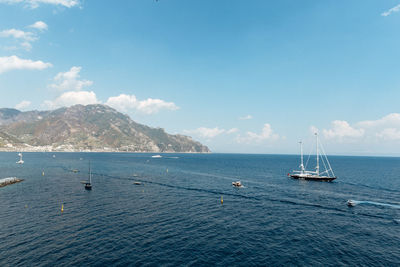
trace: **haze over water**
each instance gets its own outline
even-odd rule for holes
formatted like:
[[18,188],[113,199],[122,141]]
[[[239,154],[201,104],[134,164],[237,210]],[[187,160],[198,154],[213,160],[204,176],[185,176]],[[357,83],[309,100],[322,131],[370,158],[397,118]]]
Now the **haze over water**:
[[[163,158],[151,158],[152,154],[78,153],[54,153],[24,153],[25,165],[16,165],[17,153],[0,153],[0,178],[15,176],[26,180],[20,183],[0,188],[0,266],[109,265],[206,265],[228,266],[233,265],[278,265],[330,266],[345,265],[392,266],[400,264],[399,231],[400,224],[399,191],[400,158],[348,157],[332,156],[330,160],[338,179],[332,183],[299,181],[290,179],[285,175],[299,166],[299,157],[287,155],[202,154],[162,154]],[[86,191],[80,181],[87,179],[89,159],[93,170],[93,191]],[[359,201],[355,207],[349,209],[345,204],[349,198]],[[241,180],[245,188],[233,188],[231,182]],[[140,181],[142,185],[133,185],[134,181]],[[60,211],[64,202],[64,212]],[[221,195],[224,201],[221,206]]]

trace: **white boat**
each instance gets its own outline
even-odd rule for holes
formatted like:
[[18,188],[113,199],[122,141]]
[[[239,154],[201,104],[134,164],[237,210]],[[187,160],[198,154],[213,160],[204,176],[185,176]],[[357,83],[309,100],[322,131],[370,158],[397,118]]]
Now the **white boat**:
[[160,155],[153,155],[152,158],[162,158],[162,156]]
[[243,186],[240,181],[235,181],[237,182],[232,182],[232,185],[235,187],[243,187]]
[[348,200],[347,202],[347,206],[352,207],[353,207],[357,204],[352,200]]
[[[318,133],[315,133],[316,139],[316,164],[315,171],[308,171],[304,165],[303,156],[303,150],[302,143],[300,140],[301,154],[301,159],[300,170],[295,170],[291,173],[288,173],[288,176],[295,179],[300,179],[318,181],[326,181],[330,182],[338,178],[335,176],[328,159],[324,151],[322,146],[321,146],[323,154],[321,155],[319,152],[319,146],[320,146],[318,137]],[[320,164],[319,166],[320,157],[326,170],[320,172]]]
[[22,153],[18,153],[19,159],[20,160],[15,163],[19,164],[23,164],[24,162],[22,159]]

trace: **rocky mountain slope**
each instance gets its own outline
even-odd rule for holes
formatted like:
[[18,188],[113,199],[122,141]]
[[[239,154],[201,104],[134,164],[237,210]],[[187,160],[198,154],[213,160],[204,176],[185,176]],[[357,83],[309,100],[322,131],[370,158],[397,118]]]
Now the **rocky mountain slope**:
[[0,109],[0,150],[7,151],[117,151],[142,152],[210,152],[208,148],[186,136],[167,134],[162,128],[152,128],[135,122],[128,116],[121,113],[110,107],[103,105],[77,105],[67,108],[62,108],[51,111],[33,111],[23,112],[13,109]]

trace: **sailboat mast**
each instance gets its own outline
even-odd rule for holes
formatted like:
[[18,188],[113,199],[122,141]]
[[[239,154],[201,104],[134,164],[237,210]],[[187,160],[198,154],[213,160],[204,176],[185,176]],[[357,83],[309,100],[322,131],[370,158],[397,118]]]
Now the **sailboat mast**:
[[317,162],[316,169],[316,174],[319,175],[319,158],[318,143],[318,133],[315,133],[316,137],[316,164]]
[[91,175],[92,177],[91,172],[90,160],[89,162],[89,182],[91,185]]
[[300,143],[301,151],[301,164],[300,166],[302,175],[304,173],[304,169],[303,158],[303,150],[302,141],[298,142]]

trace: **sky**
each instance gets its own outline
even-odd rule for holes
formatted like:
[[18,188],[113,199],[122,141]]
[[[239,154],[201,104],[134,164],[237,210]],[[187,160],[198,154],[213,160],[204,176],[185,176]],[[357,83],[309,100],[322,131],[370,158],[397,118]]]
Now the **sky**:
[[15,108],[22,110],[47,110],[77,104],[106,104],[130,116],[135,121],[154,127],[164,128],[168,133],[188,135],[208,146],[213,152],[238,153],[295,154],[299,152],[299,140],[303,141],[306,151],[314,145],[313,133],[318,132],[327,154],[347,155],[400,156],[400,0],[251,0],[121,0],[117,1],[95,0],[0,0],[0,107]]

